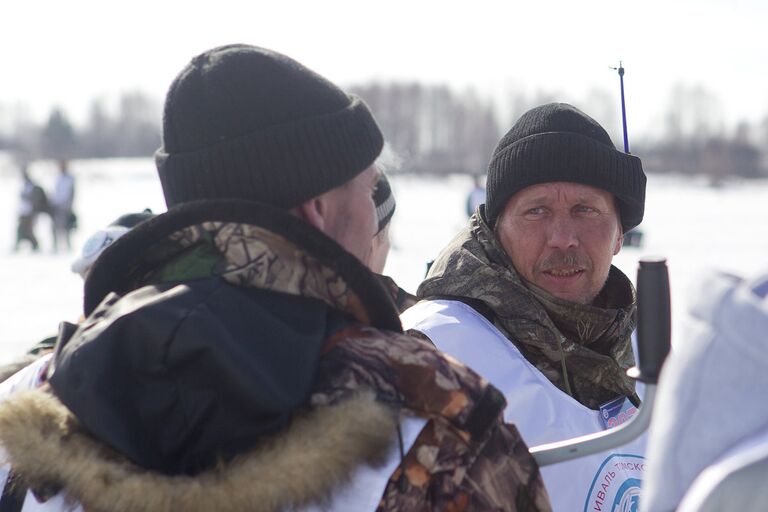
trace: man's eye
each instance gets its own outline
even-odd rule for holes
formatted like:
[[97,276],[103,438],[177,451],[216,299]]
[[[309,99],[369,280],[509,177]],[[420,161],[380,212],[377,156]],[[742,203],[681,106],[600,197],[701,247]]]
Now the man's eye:
[[575,212],[580,214],[595,215],[599,214],[598,210],[592,207],[584,205],[579,205],[573,208]]

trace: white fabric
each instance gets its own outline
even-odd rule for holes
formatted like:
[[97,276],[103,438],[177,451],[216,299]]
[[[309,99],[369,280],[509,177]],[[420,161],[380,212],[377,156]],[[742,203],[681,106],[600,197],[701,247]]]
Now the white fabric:
[[[558,389],[544,375],[525,359],[518,349],[496,328],[474,309],[458,301],[437,300],[420,302],[401,315],[404,329],[414,329],[427,335],[439,349],[475,370],[503,393],[508,403],[505,413],[505,420],[515,424],[529,447],[567,439],[604,430],[597,411],[589,409]],[[638,440],[615,450],[541,468],[541,473],[555,511],[621,510],[634,510],[645,470],[644,458],[645,436],[641,436]]]
[[713,512],[727,510],[752,511],[763,510],[768,499],[768,488],[765,484],[768,480],[768,429],[747,439],[729,451],[715,463],[702,472],[688,491],[681,502],[677,512]]
[[122,226],[108,226],[107,228],[99,230],[89,237],[84,244],[79,257],[71,265],[71,270],[85,279],[87,273],[100,254],[111,244],[130,230],[129,228]]
[[673,511],[699,474],[735,445],[768,427],[768,402],[764,395],[768,383],[768,275],[749,282],[728,274],[703,275],[692,294],[693,299],[682,331],[687,337],[676,341],[661,374],[654,417],[650,428],[648,452],[648,476],[643,498],[643,511]]
[[[360,466],[356,469],[347,485],[333,494],[325,506],[312,506],[302,509],[308,512],[319,512],[323,511],[348,512],[375,511],[378,505],[389,479],[401,461],[398,442],[394,442],[390,447],[384,463],[377,467]],[[17,392],[39,387],[52,355],[48,354],[18,372],[0,384],[0,402]],[[44,503],[38,503],[33,494],[28,492],[21,512],[51,512],[55,511],[82,512],[82,507],[73,508],[65,503],[63,493]],[[428,420],[409,416],[401,419],[400,423],[404,452],[408,451]],[[8,473],[9,465],[0,465],[0,489],[4,488]],[[0,446],[0,461],[5,457]]]
[[0,384],[0,403],[12,395],[20,391],[30,390],[35,389],[41,385],[50,360],[52,357],[52,352],[42,356],[1,383]]
[[[42,384],[44,375],[48,367],[52,354],[46,354],[18,372],[0,384],[0,402],[19,392],[38,388]],[[23,505],[22,512],[48,512],[61,511],[82,512],[82,508],[78,506],[74,508],[66,503],[62,494],[58,495],[44,503],[39,503],[32,493],[28,491]],[[9,465],[5,464],[0,467],[0,489],[4,489],[8,475]],[[0,447],[0,460],[5,460],[5,454]]]
[[70,174],[59,174],[54,187],[50,200],[51,204],[55,207],[68,210],[71,209],[74,197],[74,177]]
[[18,210],[18,216],[26,216],[31,215],[34,211],[34,205],[32,199],[34,187],[33,182],[25,181],[22,188]]
[[[398,444],[394,443],[390,448],[384,464],[377,468],[373,468],[369,466],[359,466],[355,471],[349,483],[333,495],[327,506],[314,506],[303,509],[309,512],[352,512],[375,511],[381,499],[385,487],[394,471],[400,463],[400,454]],[[425,419],[414,417],[404,417],[400,424],[403,438],[404,452],[407,453],[426,423]]]

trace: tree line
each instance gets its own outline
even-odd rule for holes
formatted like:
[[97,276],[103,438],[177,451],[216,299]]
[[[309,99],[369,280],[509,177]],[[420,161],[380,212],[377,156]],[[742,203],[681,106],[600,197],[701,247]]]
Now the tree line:
[[80,128],[74,124],[66,111],[59,107],[53,107],[43,123],[37,124],[23,116],[8,120],[1,124],[12,127],[0,135],[0,149],[12,151],[22,160],[31,160],[43,158],[60,159],[124,157],[150,157],[160,145],[161,138],[159,102],[140,91],[122,94],[117,103],[117,108],[112,111],[100,100],[95,100],[91,103],[86,122]]
[[[401,161],[401,172],[442,174],[447,173],[483,174],[495,145],[514,119],[533,106],[559,98],[541,92],[529,97],[521,93],[511,93],[505,109],[509,119],[501,120],[499,114],[501,110],[491,99],[482,97],[471,89],[457,91],[446,86],[417,83],[384,83],[376,82],[347,88],[367,101],[380,124],[388,142]],[[641,157],[647,172],[658,173],[669,172],[709,176],[715,183],[731,177],[755,178],[768,176],[768,118],[758,127],[741,122],[733,132],[724,127],[716,98],[701,87],[679,87],[672,91],[666,109],[667,113],[654,139],[638,140],[632,147],[633,153]],[[0,149],[15,151],[27,159],[60,158],[150,157],[160,145],[161,103],[140,91],[121,95],[116,108],[110,112],[101,101],[93,101],[86,122],[76,127],[62,108],[53,108],[42,124],[4,120],[0,126],[14,126],[0,132]],[[617,110],[613,96],[597,91],[576,104],[605,125],[615,142],[622,142],[613,119]]]

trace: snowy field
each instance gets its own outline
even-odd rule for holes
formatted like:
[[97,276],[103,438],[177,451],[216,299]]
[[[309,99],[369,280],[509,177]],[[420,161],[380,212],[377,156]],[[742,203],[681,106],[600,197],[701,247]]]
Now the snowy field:
[[[82,308],[82,280],[69,269],[87,236],[124,213],[150,208],[157,213],[166,210],[152,159],[73,161],[71,167],[77,181],[76,209],[80,227],[73,237],[73,253],[51,253],[50,223],[46,217],[40,219],[36,230],[43,250],[33,255],[26,246],[18,253],[13,253],[20,180],[15,169],[0,161],[0,310],[0,363],[12,360],[42,338],[55,334],[60,320],[76,321]],[[646,216],[642,226],[645,235],[643,248],[624,248],[613,262],[634,280],[638,261],[642,256],[657,255],[668,257],[673,307],[673,341],[681,336],[678,319],[684,311],[691,283],[712,267],[749,275],[768,268],[768,181],[734,183],[720,188],[711,188],[703,181],[661,176],[649,176]],[[390,179],[398,203],[392,226],[393,247],[386,271],[407,290],[414,291],[423,277],[426,265],[465,223],[464,201],[472,183],[468,177],[458,176],[436,179],[396,176]],[[56,171],[52,163],[40,162],[30,168],[31,175],[47,189],[51,190]]]

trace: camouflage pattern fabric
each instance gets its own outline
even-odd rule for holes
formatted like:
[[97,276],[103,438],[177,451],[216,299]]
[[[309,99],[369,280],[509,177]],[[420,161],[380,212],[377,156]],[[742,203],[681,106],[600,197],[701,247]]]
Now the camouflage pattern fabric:
[[142,274],[143,265],[136,265],[124,272],[132,290],[148,284],[176,282],[213,277],[220,277],[235,286],[250,287],[318,299],[366,324],[370,318],[359,297],[342,276],[290,242],[284,237],[260,226],[230,222],[205,222],[200,224],[188,226],[173,233],[167,238],[146,249],[143,257],[150,261],[152,270],[149,274]]
[[312,398],[313,406],[334,403],[359,389],[373,388],[380,400],[398,405],[406,413],[431,418],[390,479],[378,508],[378,512],[435,510],[448,511],[540,511],[552,510],[539,470],[516,428],[502,420],[505,401],[501,393],[468,368],[440,354],[428,343],[411,336],[364,327],[353,327],[336,334],[329,342],[321,364],[318,388]]
[[478,210],[471,218],[468,226],[439,255],[417,293],[420,298],[444,298],[469,299],[468,303],[478,302],[490,313],[494,324],[552,383],[587,407],[594,409],[619,395],[625,395],[638,402],[633,382],[626,374],[626,370],[635,364],[630,341],[635,325],[636,295],[630,280],[615,267],[611,267],[606,285],[592,305],[582,305],[553,297],[544,291],[522,281],[500,244]]
[[362,321],[368,318],[360,302],[352,290],[339,275],[321,264],[309,254],[299,250],[279,235],[257,226],[232,223],[216,223],[212,222],[181,231],[174,236],[182,244],[196,245],[199,241],[198,237],[210,234],[218,252],[224,258],[215,272],[233,285],[248,286],[323,300],[336,309],[349,312]]
[[[458,511],[550,511],[551,506],[538,468],[516,428],[503,422],[504,397],[494,387],[464,365],[441,354],[427,341],[399,332],[379,330],[367,324],[372,312],[366,310],[355,291],[343,277],[279,234],[255,225],[236,223],[206,222],[179,230],[166,239],[147,249],[145,253],[155,264],[152,274],[132,277],[136,285],[219,276],[236,286],[251,287],[319,299],[355,320],[326,340],[309,406],[316,407],[338,403],[363,391],[373,390],[378,400],[408,414],[428,418],[428,422],[385,489],[379,511],[453,510]],[[393,297],[399,294],[397,284],[384,280]]]
[[380,281],[389,292],[399,312],[401,313],[417,303],[419,299],[415,295],[411,294],[398,286],[396,282],[391,277],[382,275],[377,275]]

